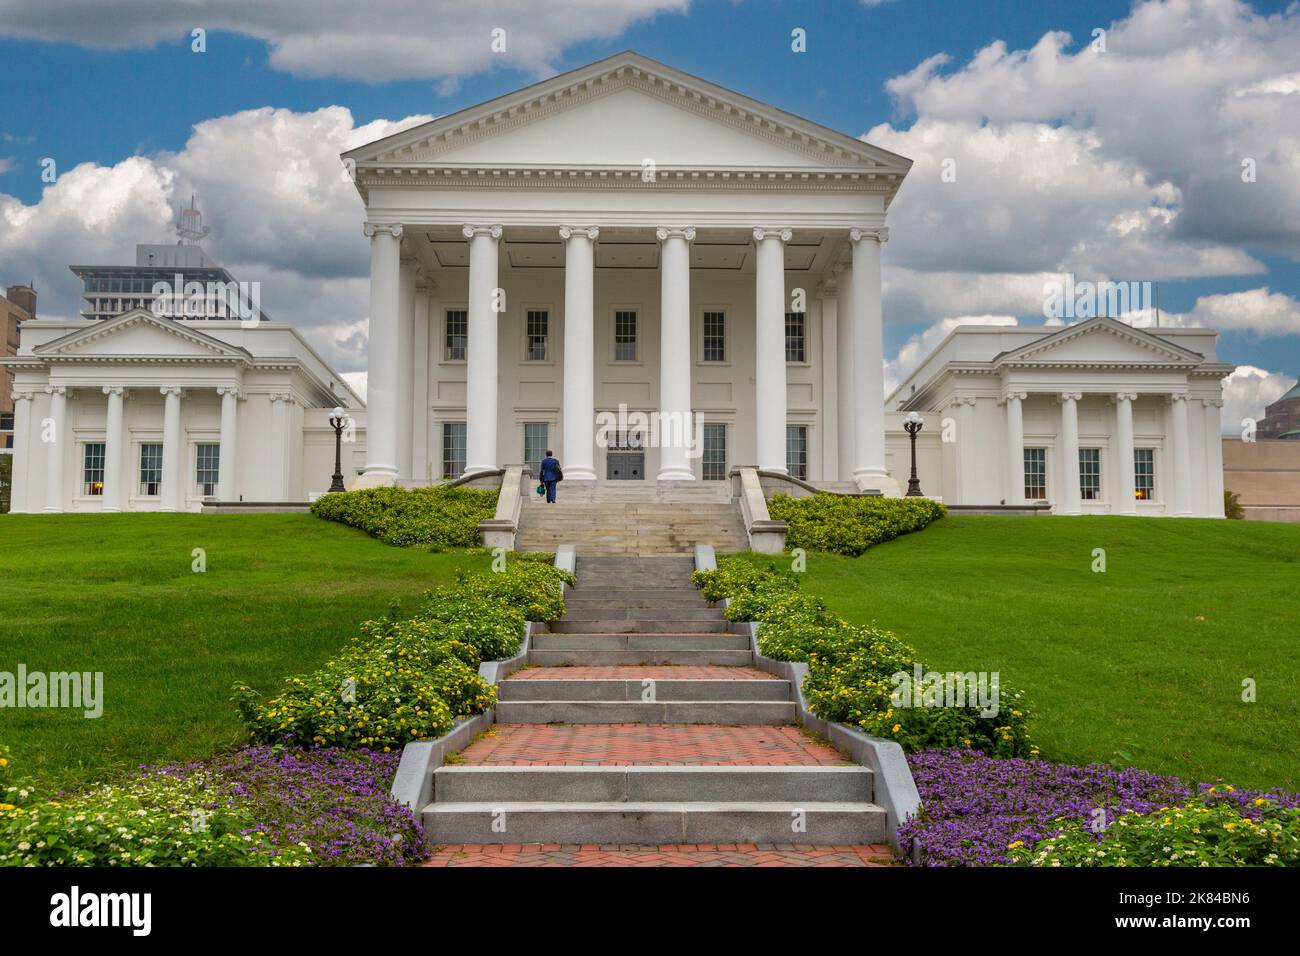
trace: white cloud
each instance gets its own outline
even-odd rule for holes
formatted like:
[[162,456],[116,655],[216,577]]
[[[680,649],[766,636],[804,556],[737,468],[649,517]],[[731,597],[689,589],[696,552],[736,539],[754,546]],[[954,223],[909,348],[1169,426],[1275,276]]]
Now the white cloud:
[[1007,315],[967,315],[946,318],[932,325],[923,331],[910,337],[903,345],[893,359],[886,359],[884,364],[885,398],[919,366],[924,360],[948,335],[955,328],[961,325],[1014,326],[1018,324],[1016,317]]
[[368,374],[365,370],[356,372],[343,373],[342,377],[351,388],[365,401],[367,393],[367,378]]
[[1257,420],[1263,417],[1265,407],[1275,401],[1296,383],[1296,378],[1252,366],[1239,366],[1223,383],[1224,404],[1221,417],[1221,425],[1223,434],[1241,434],[1243,419],[1249,418]]
[[1191,313],[1194,324],[1221,329],[1247,330],[1262,335],[1300,335],[1300,303],[1294,298],[1281,292],[1272,292],[1265,287],[1240,292],[1199,297]]
[[[373,82],[468,75],[506,66],[541,74],[550,73],[566,47],[583,41],[619,36],[630,24],[664,13],[684,13],[690,0],[567,0],[562,4],[520,0],[336,0],[212,0],[201,3],[159,3],[155,0],[57,0],[0,0],[0,35],[73,43],[94,48],[142,48],[165,42],[189,45],[192,29],[208,30],[207,47],[211,51],[221,42],[218,31],[231,31],[268,42],[272,67],[305,77],[341,76]],[[494,52],[491,45],[495,29],[505,29],[505,52]]]

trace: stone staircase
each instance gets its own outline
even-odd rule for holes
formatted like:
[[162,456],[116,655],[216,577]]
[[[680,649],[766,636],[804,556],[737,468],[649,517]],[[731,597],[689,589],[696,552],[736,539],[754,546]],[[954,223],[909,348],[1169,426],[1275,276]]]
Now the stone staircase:
[[748,542],[739,508],[730,500],[728,483],[704,483],[680,489],[638,482],[612,482],[581,486],[570,489],[561,484],[558,503],[549,506],[536,494],[529,495],[520,514],[516,547],[520,550],[554,551],[560,544],[575,544],[583,556],[690,554],[697,543],[712,543],[719,552],[747,550]]
[[578,586],[566,593],[567,614],[546,632],[534,634],[527,667],[501,682],[494,732],[466,748],[459,760],[434,771],[433,800],[422,812],[426,833],[434,844],[627,844],[857,845],[883,842],[886,835],[886,812],[875,803],[872,771],[849,763],[795,727],[796,701],[789,682],[754,669],[747,636],[732,634],[719,609],[708,606],[691,583],[692,558],[588,556],[577,560]]

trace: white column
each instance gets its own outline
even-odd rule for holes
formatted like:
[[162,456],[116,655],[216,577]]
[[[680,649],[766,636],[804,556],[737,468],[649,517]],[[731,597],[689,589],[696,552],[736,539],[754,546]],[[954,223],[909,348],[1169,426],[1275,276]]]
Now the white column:
[[498,468],[497,426],[498,422],[498,309],[498,243],[503,231],[500,225],[486,227],[465,225],[462,234],[470,240],[469,263],[467,370],[467,462],[465,474]]
[[398,428],[397,414],[400,358],[399,333],[400,240],[403,225],[367,223],[363,230],[371,242],[370,316],[369,320],[366,435],[367,461],[364,475],[369,485],[390,484],[398,473]]
[[563,227],[558,231],[565,244],[565,278],[563,368],[563,438],[560,450],[566,478],[595,481],[594,456],[595,431],[594,416],[594,243],[599,233],[596,227],[575,228]]
[[756,247],[756,293],[755,310],[756,388],[755,405],[757,428],[757,464],[759,468],[782,472],[787,472],[786,444],[787,386],[786,381],[784,244],[792,237],[792,229],[760,229],[753,231]]
[[107,385],[101,389],[107,397],[105,436],[104,480],[102,508],[104,512],[121,512],[124,498],[122,478],[123,474],[124,400],[124,387]]
[[182,498],[181,403],[182,388],[176,386],[163,386],[159,391],[165,396],[163,434],[162,467],[159,510],[166,512],[176,511]]
[[1083,396],[1076,392],[1065,392],[1060,395],[1061,413],[1060,442],[1061,465],[1060,470],[1062,485],[1056,496],[1056,514],[1076,515],[1081,513],[1077,402]]
[[982,448],[976,443],[974,424],[976,399],[970,396],[953,398],[951,407],[956,410],[955,429],[958,483],[956,501],[962,504],[979,504],[976,475],[983,466],[981,459]]
[[1206,506],[1205,516],[1210,517],[1224,517],[1223,503],[1224,481],[1222,454],[1221,411],[1223,404],[1222,399],[1202,399],[1203,405],[1206,451],[1205,459],[1206,475]]
[[838,357],[840,346],[838,339],[838,301],[836,284],[832,277],[819,288],[820,310],[822,381],[820,396],[822,415],[823,452],[822,457],[822,475],[825,480],[836,480],[839,476],[838,440],[839,432],[839,396]]
[[888,488],[891,484],[886,469],[884,423],[883,364],[883,322],[881,300],[881,246],[888,238],[888,229],[851,229],[850,235],[853,251],[854,365],[855,460],[854,477],[860,488]]
[[1174,394],[1170,396],[1173,434],[1173,485],[1174,489],[1173,514],[1177,516],[1191,516],[1190,491],[1190,456],[1187,399],[1186,394]]
[[223,386],[216,389],[221,398],[219,464],[217,498],[221,501],[238,501],[237,482],[237,430],[239,391],[236,386]]
[[693,480],[695,476],[691,468],[689,446],[693,435],[691,393],[690,273],[689,246],[695,235],[694,228],[659,228],[656,233],[661,245],[660,351],[659,438],[660,465],[657,476],[659,481]]
[[397,448],[398,478],[412,478],[412,432],[414,416],[414,379],[413,362],[416,282],[417,274],[417,263],[412,259],[401,259],[399,270],[398,335],[398,375],[396,416],[398,441]]
[[293,400],[291,393],[271,393],[273,441],[279,454],[276,455],[276,473],[270,483],[274,501],[287,501],[297,496],[289,494],[289,464],[290,416]]
[[838,367],[837,371],[838,463],[837,480],[851,481],[856,457],[856,421],[854,413],[854,332],[853,271],[851,267],[842,270],[836,282],[840,292],[837,314]]
[[1135,460],[1132,403],[1137,397],[1135,393],[1117,393],[1115,397],[1116,414],[1115,435],[1115,445],[1117,485],[1113,511],[1118,514],[1135,515],[1137,511],[1136,497]]
[[64,485],[65,438],[66,424],[66,386],[47,386],[46,390],[50,395],[50,409],[49,414],[51,429],[50,436],[51,440],[47,443],[47,477],[48,483],[44,511],[54,513],[62,512],[65,492]]
[[412,360],[413,386],[411,445],[411,478],[427,480],[429,476],[428,463],[428,425],[429,397],[428,390],[430,365],[429,352],[432,333],[430,321],[430,305],[437,287],[427,276],[421,275],[418,279],[415,296]]
[[1006,445],[1005,467],[1006,471],[1005,498],[1007,505],[1020,505],[1025,503],[1024,494],[1024,458],[1023,411],[1022,402],[1027,396],[1027,392],[1011,391],[1005,395]]
[[11,478],[10,501],[10,513],[25,513],[35,506],[35,501],[28,502],[28,487],[29,459],[32,453],[31,446],[31,409],[35,394],[29,390],[15,390],[12,394],[15,418],[14,425],[14,447]]

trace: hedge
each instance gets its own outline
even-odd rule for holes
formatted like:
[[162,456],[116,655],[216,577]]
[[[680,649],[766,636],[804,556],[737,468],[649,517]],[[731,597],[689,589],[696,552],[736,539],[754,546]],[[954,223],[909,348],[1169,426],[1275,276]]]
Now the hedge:
[[479,713],[496,703],[495,688],[477,676],[480,660],[506,658],[518,652],[525,620],[551,620],[564,612],[560,581],[574,582],[571,574],[537,562],[511,562],[504,571],[468,574],[458,586],[429,592],[414,618],[402,621],[395,615],[362,624],[361,633],[336,657],[311,674],[287,679],[278,695],[264,704],[247,684],[234,685],[234,699],[253,742],[302,746],[362,747],[388,751],[415,739],[440,737],[450,730],[455,718]]
[[478,522],[495,516],[498,491],[445,486],[405,489],[394,487],[384,487],[325,494],[312,503],[311,512],[318,517],[356,527],[393,546],[430,545],[436,548],[475,547],[479,544]]
[[923,497],[904,498],[862,497],[819,493],[811,496],[798,498],[777,494],[768,501],[768,510],[773,519],[784,521],[788,526],[786,547],[854,556],[860,555],[872,546],[924,528],[947,513],[943,504]]
[[[899,705],[894,698],[904,685],[898,675],[928,675],[915,650],[888,631],[870,626],[854,625],[836,617],[821,599],[801,591],[796,574],[733,558],[714,571],[695,572],[693,578],[710,602],[731,598],[725,614],[729,621],[757,621],[759,651],[776,660],[806,662],[810,669],[803,688],[810,710],[821,718],[850,725],[875,736],[894,739],[910,753],[928,747],[961,747],[1001,757],[1038,755],[1028,733],[1029,709],[1022,694],[998,682],[998,714],[985,718],[976,706],[939,706],[934,698],[922,698],[922,706]],[[911,695],[900,695],[900,699],[913,704]]]

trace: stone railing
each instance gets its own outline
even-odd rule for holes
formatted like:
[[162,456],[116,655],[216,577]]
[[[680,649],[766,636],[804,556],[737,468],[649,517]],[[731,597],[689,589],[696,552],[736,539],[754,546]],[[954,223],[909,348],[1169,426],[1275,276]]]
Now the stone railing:
[[[510,465],[501,470],[501,484],[494,518],[480,521],[478,527],[481,542],[484,547],[514,550],[522,503],[524,479],[529,469],[524,465]],[[479,473],[472,478],[482,477],[483,473]]]
[[766,554],[778,554],[784,551],[787,526],[785,522],[773,520],[770,516],[758,469],[752,466],[739,466],[730,472],[733,496],[739,501],[746,532],[752,551]]

